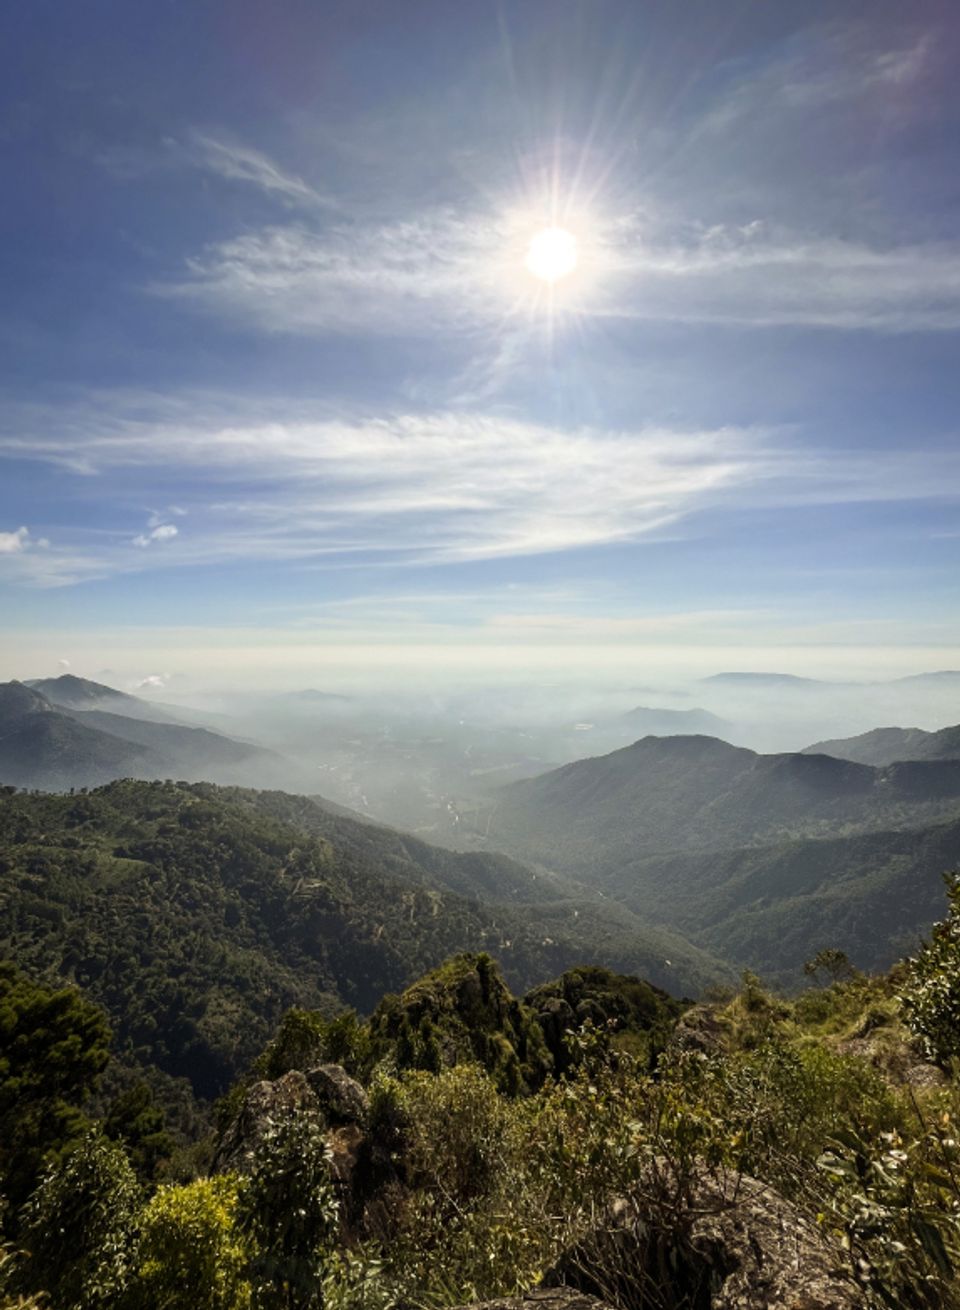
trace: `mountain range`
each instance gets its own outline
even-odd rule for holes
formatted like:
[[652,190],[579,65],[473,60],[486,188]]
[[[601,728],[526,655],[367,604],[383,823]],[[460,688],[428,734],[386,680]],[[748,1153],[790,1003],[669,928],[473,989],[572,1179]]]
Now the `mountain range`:
[[831,836],[883,828],[918,827],[960,811],[960,760],[904,761],[878,768],[822,754],[791,753],[764,755],[706,736],[647,737],[611,754],[576,762],[500,789],[489,816],[489,844],[569,873],[604,867],[645,854],[702,849],[727,849],[798,837]]
[[311,788],[313,779],[307,770],[273,752],[204,728],[187,726],[145,701],[100,684],[65,674],[61,678],[0,684],[0,783],[54,791],[96,785],[121,777],[168,778]]
[[818,754],[761,755],[708,737],[648,738],[608,755],[581,761],[501,789],[483,820],[483,840],[526,861],[575,879],[649,922],[668,927],[733,964],[756,969],[784,985],[797,985],[802,964],[825,945],[845,950],[860,968],[883,968],[915,945],[942,907],[942,874],[960,862],[960,759],[902,761],[878,767]]
[[840,758],[879,767],[905,760],[960,760],[960,724],[932,732],[917,728],[888,727],[875,729],[853,737],[823,741],[806,748],[804,754],[826,754]]
[[[0,685],[0,784],[54,791],[95,787],[119,778],[166,779],[256,786],[216,803],[258,815],[338,851],[338,858],[380,880],[475,907],[455,914],[509,963],[525,941],[517,966],[521,986],[586,959],[647,975],[660,985],[689,993],[723,977],[729,965],[754,968],[787,985],[796,985],[802,964],[824,945],[842,948],[862,967],[883,968],[914,945],[936,917],[942,902],[941,873],[960,861],[960,730],[885,729],[819,743],[796,753],[761,754],[718,739],[724,721],[704,710],[662,710],[639,706],[616,720],[624,727],[713,728],[711,735],[647,736],[629,746],[478,793],[470,807],[437,805],[431,840],[449,843],[457,855],[312,796],[318,773],[241,737],[175,720],[178,711],[66,674],[58,678]],[[328,984],[325,994],[360,1003],[348,971]],[[399,769],[418,746],[413,734],[395,748]],[[450,950],[476,947],[469,935],[445,934]],[[132,797],[148,802],[152,793],[131,791],[126,822],[137,823]],[[370,743],[372,768],[391,743]],[[430,960],[417,946],[408,963],[419,968]],[[543,975],[527,964],[546,951]],[[329,931],[346,931],[334,914]]]

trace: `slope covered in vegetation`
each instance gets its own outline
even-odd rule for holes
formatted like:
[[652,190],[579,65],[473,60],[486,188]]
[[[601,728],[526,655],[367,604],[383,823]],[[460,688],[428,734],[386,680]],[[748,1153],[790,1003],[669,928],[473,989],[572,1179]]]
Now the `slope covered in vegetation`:
[[559,894],[537,909],[509,901],[531,874],[508,861],[443,852],[332,816],[321,817],[316,805],[280,795],[237,791],[201,784],[118,782],[92,793],[62,796],[0,793],[0,890],[4,905],[0,952],[37,977],[73,980],[108,1011],[126,1059],[189,1080],[198,1096],[220,1094],[264,1044],[285,1010],[293,1005],[334,1013],[346,1004],[366,1013],[389,991],[396,991],[458,949],[489,948],[502,960],[512,984],[522,989],[586,959],[645,975],[677,992],[693,992],[725,975],[722,966],[676,937],[604,905]]
[[[904,1020],[928,989],[931,967],[960,979],[960,960],[950,918],[933,959],[875,979],[855,973],[839,952],[824,952],[809,968],[819,984],[792,1003],[768,994],[751,975],[731,999],[683,1009],[634,978],[578,969],[518,1000],[488,956],[457,957],[382,1004],[368,1024],[293,1012],[250,1073],[223,1104],[216,1170],[161,1183],[136,1175],[122,1143],[99,1130],[72,1138],[7,1225],[16,1250],[0,1267],[0,1282],[19,1294],[48,1293],[57,1307],[198,1309],[389,1310],[400,1306],[449,1307],[562,1283],[620,1310],[762,1306],[952,1310],[960,1303],[960,1150],[955,1139],[960,1093],[951,1076],[924,1061]],[[560,1062],[547,1036],[558,1005],[570,1007]],[[78,1009],[70,1020],[96,1065],[99,1036]],[[509,1057],[518,1058],[534,1076],[515,1081],[507,1074]],[[638,1051],[635,1042],[658,1031],[668,1037]],[[39,994],[38,1017],[60,1001]],[[943,1057],[960,1048],[957,1026]],[[941,1021],[953,1013],[941,994]]]

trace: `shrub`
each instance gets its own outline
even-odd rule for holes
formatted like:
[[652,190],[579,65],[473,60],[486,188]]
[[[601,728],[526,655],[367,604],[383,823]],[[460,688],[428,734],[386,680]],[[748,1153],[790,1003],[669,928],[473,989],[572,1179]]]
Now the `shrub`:
[[917,957],[908,961],[899,994],[905,1020],[929,1058],[945,1065],[960,1054],[960,869],[946,876],[948,916],[933,928],[930,941],[924,944]]
[[337,1207],[329,1172],[329,1154],[319,1116],[296,1110],[269,1124],[255,1150],[248,1182],[239,1196],[238,1226],[252,1246],[250,1270],[255,1305],[261,1310],[311,1310],[322,1303],[321,1281],[325,1247],[332,1235],[337,1216]]
[[87,1310],[112,1305],[127,1283],[135,1256],[141,1194],[139,1184],[123,1149],[97,1132],[90,1132],[63,1162],[46,1173],[24,1210],[22,1241],[30,1257],[25,1268],[30,1290],[48,1291],[57,1310]]
[[143,1213],[139,1265],[128,1296],[132,1306],[161,1306],[168,1310],[248,1310],[252,1288],[247,1278],[248,1253],[236,1226],[240,1182],[233,1174],[199,1180],[183,1186],[169,1185],[160,1187]]

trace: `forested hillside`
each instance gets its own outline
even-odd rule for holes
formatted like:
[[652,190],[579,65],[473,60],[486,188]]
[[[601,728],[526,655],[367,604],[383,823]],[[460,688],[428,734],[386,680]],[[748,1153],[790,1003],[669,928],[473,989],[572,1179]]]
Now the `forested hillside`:
[[960,760],[902,762],[878,768],[817,754],[759,755],[709,737],[648,738],[610,755],[582,761],[503,789],[485,817],[484,841],[599,890],[625,909],[680,933],[736,965],[757,970],[788,988],[797,986],[803,962],[825,945],[840,947],[862,968],[882,969],[913,948],[934,921],[942,892],[942,871],[960,862]]
[[730,974],[711,955],[604,902],[549,887],[541,904],[524,904],[542,882],[510,861],[478,855],[458,856],[321,812],[315,803],[272,793],[244,792],[200,784],[126,782],[75,796],[0,792],[0,890],[4,908],[0,952],[37,976],[75,981],[107,1010],[127,1059],[188,1079],[201,1097],[219,1094],[260,1048],[286,1008],[295,1005],[334,1011],[347,1004],[367,1013],[385,992],[398,989],[455,950],[485,948],[497,953],[512,983],[521,989],[554,976],[572,964],[589,961],[644,975],[676,992],[693,993]]
[[955,1121],[960,1105],[945,1066],[960,1050],[947,993],[960,979],[954,924],[960,891],[953,888],[951,918],[925,956],[887,978],[862,976],[835,950],[809,962],[815,985],[793,1004],[776,998],[748,974],[739,994],[690,1008],[636,978],[590,967],[572,970],[519,998],[486,953],[455,956],[379,1004],[368,1022],[293,1009],[223,1102],[204,1149],[173,1157],[142,1099],[120,1097],[96,1120],[89,1099],[104,1074],[109,1032],[101,1015],[74,990],[47,990],[0,966],[0,1184],[13,1205],[4,1218],[10,1245],[0,1255],[0,1302],[6,1310],[166,1307],[170,1310],[399,1310],[407,1305],[447,1308],[490,1299],[511,1310],[956,1310],[960,1248]]

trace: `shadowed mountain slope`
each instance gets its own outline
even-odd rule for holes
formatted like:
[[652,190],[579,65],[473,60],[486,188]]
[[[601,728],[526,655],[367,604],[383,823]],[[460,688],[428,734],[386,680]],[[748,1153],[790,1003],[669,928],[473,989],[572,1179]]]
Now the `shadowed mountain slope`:
[[704,849],[727,849],[803,836],[835,836],[858,830],[920,826],[960,811],[960,761],[900,763],[880,769],[820,754],[759,755],[706,736],[646,738],[609,755],[578,762],[500,790],[490,822],[490,844],[588,880],[594,871],[658,852]]
[[167,711],[142,698],[128,694],[106,685],[70,674],[65,674],[54,678],[28,680],[27,685],[41,694],[58,708],[78,711],[103,710],[116,715],[126,715],[149,721],[174,723],[178,720]]
[[[0,683],[0,783],[50,790],[95,786],[119,777],[163,778],[313,788],[313,773],[268,750],[211,731],[150,717],[151,706],[137,699],[81,679],[65,677],[32,684]],[[41,690],[44,686],[64,700],[56,701]],[[101,708],[91,709],[90,705],[116,706],[120,712]],[[137,717],[142,708],[147,717]]]
[[870,765],[880,767],[900,761],[924,760],[929,761],[960,759],[960,724],[932,732],[917,728],[888,727],[876,729],[853,737],[824,741],[804,749],[804,754],[821,753]]
[[70,714],[59,711],[35,689],[17,682],[0,684],[0,782],[28,788],[62,789],[77,786],[97,785],[115,777],[136,773],[156,777],[163,769],[163,759],[148,747],[104,733],[76,721]]
[[877,768],[820,754],[759,755],[710,738],[649,738],[607,756],[585,760],[502,789],[490,815],[490,844],[601,891],[626,910],[678,932],[735,965],[750,967],[791,986],[799,983],[801,965],[824,946],[839,947],[862,968],[884,968],[913,947],[935,920],[942,904],[942,873],[960,863],[960,760],[903,761]]

